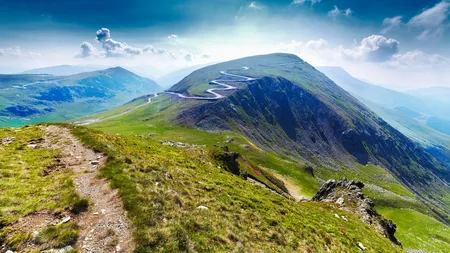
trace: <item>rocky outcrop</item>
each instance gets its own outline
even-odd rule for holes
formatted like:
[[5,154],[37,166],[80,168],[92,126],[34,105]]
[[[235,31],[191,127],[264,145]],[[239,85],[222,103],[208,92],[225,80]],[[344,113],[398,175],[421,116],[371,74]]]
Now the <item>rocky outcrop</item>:
[[375,204],[370,198],[366,198],[361,190],[364,186],[364,183],[357,181],[349,181],[345,178],[338,181],[334,180],[329,180],[323,185],[312,199],[313,201],[330,202],[335,203],[340,206],[340,209],[354,213],[365,223],[371,225],[379,233],[390,239],[394,243],[401,246],[401,244],[394,235],[396,231],[396,226],[392,221],[385,218],[374,209]]

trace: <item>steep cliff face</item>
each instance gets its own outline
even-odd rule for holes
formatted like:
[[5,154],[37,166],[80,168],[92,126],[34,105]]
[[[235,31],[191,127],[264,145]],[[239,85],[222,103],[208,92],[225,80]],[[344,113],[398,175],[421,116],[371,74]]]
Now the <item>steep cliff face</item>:
[[393,128],[322,74],[310,66],[301,62],[301,67],[291,67],[284,69],[279,66],[277,72],[271,68],[254,67],[254,71],[248,73],[258,78],[241,88],[225,99],[198,105],[184,110],[177,116],[177,121],[205,130],[215,130],[220,129],[238,131],[262,147],[266,149],[292,156],[301,157],[317,164],[338,168],[355,166],[355,164],[375,164],[385,168],[400,181],[421,197],[444,209],[450,210],[449,191],[450,171],[406,137]]

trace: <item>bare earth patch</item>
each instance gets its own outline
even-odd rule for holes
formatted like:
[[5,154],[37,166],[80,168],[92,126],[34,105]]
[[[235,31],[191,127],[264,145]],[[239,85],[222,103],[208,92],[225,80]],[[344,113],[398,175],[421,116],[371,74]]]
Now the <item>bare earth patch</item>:
[[74,180],[77,192],[82,198],[86,198],[90,200],[89,209],[76,217],[70,217],[78,222],[80,230],[80,236],[77,241],[76,246],[84,252],[129,252],[133,250],[134,246],[132,238],[132,230],[125,215],[122,202],[117,191],[110,188],[107,180],[98,178],[98,171],[105,163],[107,157],[101,153],[97,153],[84,145],[70,133],[70,130],[57,126],[44,126],[42,127],[46,135],[41,147],[59,150],[62,154],[60,158],[60,162],[67,169],[72,170],[75,174]]

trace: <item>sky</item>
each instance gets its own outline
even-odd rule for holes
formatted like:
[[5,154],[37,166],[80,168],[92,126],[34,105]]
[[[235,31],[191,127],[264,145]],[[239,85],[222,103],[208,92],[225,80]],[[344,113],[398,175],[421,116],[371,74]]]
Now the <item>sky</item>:
[[357,78],[396,90],[404,90],[434,86],[450,86],[450,74],[448,70],[450,65],[450,0],[278,0],[245,1],[241,0],[126,0],[93,1],[89,0],[0,0],[0,73],[16,73],[33,68],[65,64],[82,65],[123,66],[139,74],[156,78],[178,69],[253,55],[279,52],[294,53],[314,66],[340,66]]

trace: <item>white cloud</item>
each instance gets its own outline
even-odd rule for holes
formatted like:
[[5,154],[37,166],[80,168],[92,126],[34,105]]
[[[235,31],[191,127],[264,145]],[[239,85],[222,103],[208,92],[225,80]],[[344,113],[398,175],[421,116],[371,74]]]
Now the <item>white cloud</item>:
[[37,53],[29,52],[24,52],[20,47],[16,46],[12,47],[6,48],[0,48],[0,58],[1,56],[5,57],[20,58],[37,58],[41,57],[41,55]]
[[[133,56],[142,54],[142,50],[138,48],[133,47],[121,42],[113,40],[111,36],[110,30],[106,28],[102,28],[96,32],[96,38],[98,42],[102,44],[102,46],[105,51],[105,56],[108,57],[131,57]],[[82,46],[83,48],[83,43]]]
[[389,63],[390,66],[417,70],[424,69],[432,69],[446,67],[450,66],[450,60],[438,54],[427,54],[420,50],[414,50],[402,54],[398,54],[394,55]]
[[178,35],[174,34],[172,34],[167,37],[169,41],[169,43],[173,45],[177,45],[181,43],[180,39],[179,39]]
[[390,38],[389,39],[383,36],[379,35],[371,35],[371,36],[364,38],[361,42],[359,46],[349,49],[342,49],[341,54],[345,59],[356,60],[368,61],[373,62],[382,62],[390,60],[392,56],[398,53],[400,44],[397,40]]
[[323,0],[292,0],[294,1],[290,4],[300,4],[302,5],[306,2],[311,2],[311,6],[316,5],[314,4],[319,3]]
[[147,45],[141,50],[144,52],[149,52],[155,55],[161,55],[159,56],[166,55],[173,59],[177,59],[177,57],[172,53],[162,48],[157,49],[155,48],[151,45]]
[[255,9],[262,9],[264,6],[254,1],[252,2],[250,2],[249,6],[248,4],[248,8]]
[[307,48],[314,49],[318,50],[326,48],[328,46],[328,42],[322,38],[318,40],[312,40],[308,41],[305,45]]
[[352,16],[350,15],[354,12],[349,8],[345,9],[347,10],[342,10],[340,9],[335,5],[333,10],[331,10],[328,12],[328,16],[333,17],[337,17],[342,15],[347,16]]
[[85,58],[101,56],[101,52],[98,51],[93,45],[88,42],[84,41],[86,42],[82,42],[80,46],[80,52],[76,55],[74,56],[77,58]]
[[417,38],[421,40],[425,40],[433,36],[441,35],[445,29],[445,22],[449,15],[450,2],[445,0],[439,3],[438,3],[433,7],[426,9],[421,13],[411,18],[407,24],[410,27],[422,29],[422,31]]
[[111,38],[110,31],[110,30],[106,28],[102,28],[96,32],[96,39],[101,43],[102,43],[107,40]]
[[381,32],[383,34],[385,34],[398,28],[403,25],[402,18],[404,17],[400,16],[394,16],[396,17],[389,18],[385,18],[383,21],[382,26],[384,27]]

